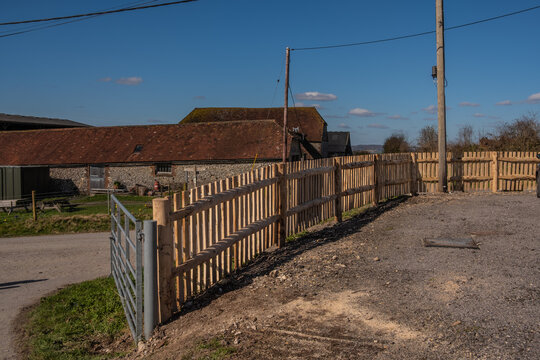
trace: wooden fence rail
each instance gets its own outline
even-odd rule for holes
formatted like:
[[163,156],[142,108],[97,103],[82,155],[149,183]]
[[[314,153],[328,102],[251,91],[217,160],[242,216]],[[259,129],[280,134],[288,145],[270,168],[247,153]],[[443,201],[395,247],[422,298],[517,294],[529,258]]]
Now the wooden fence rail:
[[[160,322],[165,321],[189,299],[206,290],[271,246],[282,246],[287,238],[332,217],[340,221],[344,212],[400,195],[436,191],[438,159],[436,152],[405,154],[361,155],[277,164],[175,194],[173,199],[154,199],[154,218],[158,223],[158,283]],[[532,190],[535,185],[535,165],[539,162],[534,153],[497,152],[477,152],[458,155],[448,154],[448,182],[450,191],[503,191]]]

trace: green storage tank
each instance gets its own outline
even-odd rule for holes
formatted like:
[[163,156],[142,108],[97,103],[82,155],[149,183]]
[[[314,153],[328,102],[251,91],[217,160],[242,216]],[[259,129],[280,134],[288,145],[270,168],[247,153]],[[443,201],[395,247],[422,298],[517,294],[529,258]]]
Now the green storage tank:
[[32,190],[35,190],[39,194],[50,192],[50,182],[49,167],[0,167],[0,200],[22,199],[23,198],[31,197]]

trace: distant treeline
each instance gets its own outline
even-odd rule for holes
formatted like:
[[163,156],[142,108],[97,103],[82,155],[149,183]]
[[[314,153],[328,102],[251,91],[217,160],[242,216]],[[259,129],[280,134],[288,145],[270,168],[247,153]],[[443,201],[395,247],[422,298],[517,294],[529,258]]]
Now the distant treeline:
[[[489,133],[480,133],[474,134],[472,126],[468,125],[460,128],[456,139],[447,142],[447,150],[455,153],[481,151],[540,151],[540,123],[535,112],[520,117],[511,122],[506,122],[496,127],[494,131]],[[403,133],[395,133],[386,139],[383,146],[383,153],[409,152],[413,151],[424,152],[434,152],[438,151],[438,138],[437,129],[433,126],[427,126],[421,129],[418,137],[415,142],[408,141]]]

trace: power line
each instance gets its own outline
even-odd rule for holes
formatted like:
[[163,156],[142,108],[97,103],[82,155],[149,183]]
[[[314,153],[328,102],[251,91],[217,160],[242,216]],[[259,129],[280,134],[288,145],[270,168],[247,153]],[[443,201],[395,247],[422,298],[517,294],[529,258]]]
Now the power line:
[[78,18],[100,15],[132,11],[160,7],[192,2],[199,1],[197,0],[179,0],[181,1],[176,1],[158,4],[141,6],[124,8],[114,10],[100,11],[90,13],[78,14],[66,16],[48,18],[27,20],[8,22],[0,23],[0,26],[13,25],[32,23],[60,20]]
[[[435,33],[437,31],[433,30],[434,31],[429,31],[418,33],[394,37],[360,42],[332,45],[298,48],[293,48],[290,50],[295,51],[316,50],[325,49],[347,47],[357,46],[399,40],[416,37],[422,36]],[[446,28],[445,31],[452,30],[469,26],[487,22],[511,16],[534,10],[540,8],[540,5],[497,16],[471,22]]]
[[[54,27],[65,25],[71,23],[83,21],[91,19],[100,16],[98,15],[95,15],[82,18],[78,18],[66,21],[48,25],[32,25],[14,32],[10,30],[6,31],[0,32],[0,38],[3,38],[22,34],[41,30]],[[152,0],[150,1],[139,1],[123,5],[121,7],[127,6],[131,6],[141,4],[147,4],[159,1],[161,0]],[[104,9],[103,11],[113,9],[117,9],[118,6]]]

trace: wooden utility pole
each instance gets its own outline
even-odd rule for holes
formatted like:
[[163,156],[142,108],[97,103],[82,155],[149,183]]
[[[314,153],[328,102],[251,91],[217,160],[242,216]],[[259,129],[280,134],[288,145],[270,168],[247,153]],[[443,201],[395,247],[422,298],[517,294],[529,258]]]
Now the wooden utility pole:
[[285,84],[285,89],[284,108],[283,131],[283,157],[282,159],[283,163],[287,163],[287,127],[288,105],[288,100],[289,78],[289,72],[290,54],[290,50],[288,46],[286,49],[286,61]]
[[445,65],[444,42],[444,25],[443,4],[443,0],[436,0],[436,42],[437,70],[438,119],[438,148],[439,158],[438,181],[438,192],[447,192],[447,176],[446,141],[446,116],[445,93]]

